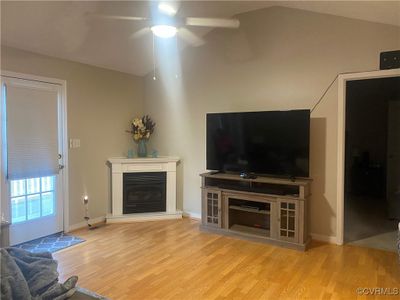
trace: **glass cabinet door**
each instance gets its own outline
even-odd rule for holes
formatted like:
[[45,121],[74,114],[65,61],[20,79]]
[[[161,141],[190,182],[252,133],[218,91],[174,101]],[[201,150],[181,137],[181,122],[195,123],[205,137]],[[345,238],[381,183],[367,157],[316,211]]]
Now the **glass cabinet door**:
[[207,190],[205,195],[206,199],[206,221],[208,225],[214,225],[220,227],[221,225],[221,217],[220,213],[221,201],[221,193],[218,191]]
[[278,211],[279,218],[279,231],[278,235],[280,239],[290,241],[297,242],[298,238],[297,217],[296,211],[297,205],[295,201],[285,200],[279,200],[279,213]]

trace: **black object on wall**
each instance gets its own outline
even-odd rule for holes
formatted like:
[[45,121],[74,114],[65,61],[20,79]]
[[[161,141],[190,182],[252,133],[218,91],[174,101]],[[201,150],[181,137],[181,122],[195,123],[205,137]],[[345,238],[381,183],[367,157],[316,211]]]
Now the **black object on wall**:
[[397,51],[393,51],[381,52],[380,55],[380,70],[383,70],[400,68],[400,50],[395,50]]
[[123,178],[123,214],[153,212],[166,212],[166,172],[142,172],[140,173],[124,173]]

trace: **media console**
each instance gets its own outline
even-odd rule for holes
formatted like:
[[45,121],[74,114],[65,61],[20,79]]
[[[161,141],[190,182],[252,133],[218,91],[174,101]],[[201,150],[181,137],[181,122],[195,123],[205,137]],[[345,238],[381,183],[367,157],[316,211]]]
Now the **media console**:
[[309,200],[311,179],[298,179],[294,180],[269,177],[259,177],[252,179],[241,178],[238,174],[208,172],[201,174],[202,180],[202,223],[200,227],[202,230],[234,236],[256,241],[269,243],[305,251],[310,240],[307,229],[307,204]]

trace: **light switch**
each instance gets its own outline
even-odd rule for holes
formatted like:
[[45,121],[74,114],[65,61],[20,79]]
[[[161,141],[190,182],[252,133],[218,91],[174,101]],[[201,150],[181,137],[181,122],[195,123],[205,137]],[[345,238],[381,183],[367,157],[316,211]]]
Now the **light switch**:
[[70,139],[69,142],[69,148],[79,148],[80,146],[80,139]]

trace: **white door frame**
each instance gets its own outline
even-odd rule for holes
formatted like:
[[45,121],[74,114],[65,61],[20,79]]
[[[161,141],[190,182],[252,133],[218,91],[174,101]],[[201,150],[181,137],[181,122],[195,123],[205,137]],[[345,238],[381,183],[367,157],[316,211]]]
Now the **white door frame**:
[[391,70],[386,70],[366,72],[345,74],[338,76],[338,115],[337,156],[337,226],[336,243],[339,245],[343,245],[344,241],[344,197],[345,169],[345,134],[346,122],[345,118],[346,110],[346,82],[352,80],[372,79],[376,78],[395,77],[400,76],[400,69],[393,69]]
[[[64,156],[62,160],[64,167],[62,174],[59,178],[62,182],[63,189],[60,193],[63,203],[63,230],[68,232],[69,226],[69,180],[68,147],[68,138],[67,115],[67,82],[64,80],[34,75],[1,70],[1,76],[25,80],[43,82],[58,85],[60,86],[60,105],[61,111],[60,115],[62,126],[62,131],[61,148]],[[9,204],[5,208],[7,211],[6,215],[7,221],[11,222],[11,214]],[[0,183],[6,180],[2,170],[0,173]],[[0,132],[2,130],[0,121]],[[0,148],[3,149],[3,143]],[[5,195],[2,191],[2,197]],[[0,208],[3,208],[0,202]],[[5,112],[1,111],[1,115]]]

